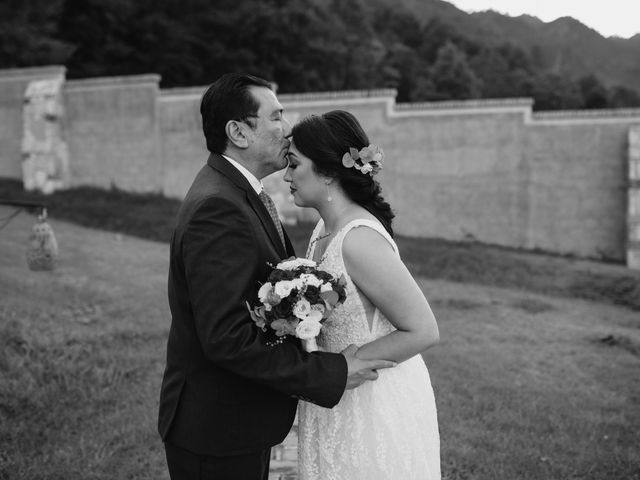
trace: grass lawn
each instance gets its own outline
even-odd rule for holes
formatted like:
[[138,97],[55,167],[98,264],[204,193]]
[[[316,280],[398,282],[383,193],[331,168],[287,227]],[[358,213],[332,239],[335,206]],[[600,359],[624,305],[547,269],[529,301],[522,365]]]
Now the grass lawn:
[[[432,305],[441,328],[441,344],[425,353],[439,409],[444,479],[640,479],[640,276],[620,266],[520,252],[481,245],[399,238],[400,249]],[[20,214],[0,232],[0,479],[167,479],[162,446],[155,429],[158,396],[169,324],[166,284],[169,227],[178,203],[156,196],[133,196],[121,193],[79,189],[46,198],[61,251],[59,266],[52,272],[30,272],[26,266],[24,247],[33,218]],[[12,182],[0,182],[0,198],[30,198]],[[290,230],[300,252],[310,226]],[[0,206],[0,221],[12,212]],[[88,229],[78,223],[104,230]]]

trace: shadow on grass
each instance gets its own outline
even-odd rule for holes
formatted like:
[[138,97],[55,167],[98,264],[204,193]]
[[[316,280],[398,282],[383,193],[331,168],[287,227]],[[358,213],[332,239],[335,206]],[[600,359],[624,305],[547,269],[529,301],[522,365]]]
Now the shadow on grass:
[[83,226],[126,234],[161,242],[170,242],[173,221],[179,209],[180,201],[167,198],[157,193],[139,194],[131,193],[113,188],[109,190],[92,187],[80,187],[45,195],[35,192],[25,192],[20,181],[0,178],[0,205],[3,200],[18,201],[33,201],[45,204],[50,217],[75,223]]
[[[429,239],[398,236],[397,240],[404,259],[413,274],[421,277],[523,290],[564,297],[578,298],[623,306],[640,311],[640,273],[622,267],[610,266],[606,269],[601,269],[602,264],[564,257],[522,251],[470,242],[454,242],[438,239]],[[50,217],[94,228],[126,234],[161,242],[169,242],[174,220],[180,205],[180,200],[166,198],[159,194],[135,194],[113,188],[109,190],[90,187],[83,187],[57,192],[48,196],[23,190],[21,182],[10,179],[0,179],[0,200],[25,200],[46,203]],[[305,250],[313,225],[304,223],[286,228],[299,255]]]

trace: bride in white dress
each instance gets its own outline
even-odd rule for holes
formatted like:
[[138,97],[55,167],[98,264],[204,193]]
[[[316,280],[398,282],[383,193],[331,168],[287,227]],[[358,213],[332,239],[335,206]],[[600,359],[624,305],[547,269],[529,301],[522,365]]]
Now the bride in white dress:
[[318,209],[321,217],[310,240],[307,256],[320,263],[321,268],[345,277],[347,281],[347,299],[326,321],[318,338],[320,349],[339,353],[351,344],[359,346],[355,356],[364,359],[386,359],[399,362],[395,368],[380,370],[378,379],[345,392],[338,405],[330,410],[304,401],[300,403],[298,414],[299,434],[299,473],[301,480],[412,480],[440,480],[439,438],[436,407],[428,371],[419,353],[438,342],[439,336],[436,321],[425,297],[401,260],[392,235],[391,221],[393,217],[389,204],[383,200],[379,185],[373,177],[382,164],[382,153],[376,146],[369,147],[369,140],[354,116],[345,111],[333,111],[320,116],[309,116],[293,127],[288,168],[284,178],[289,183],[296,205]]

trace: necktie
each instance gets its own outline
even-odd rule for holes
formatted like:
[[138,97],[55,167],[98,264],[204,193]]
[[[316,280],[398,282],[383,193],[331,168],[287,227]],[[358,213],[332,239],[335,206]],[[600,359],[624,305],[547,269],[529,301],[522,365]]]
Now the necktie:
[[263,189],[260,193],[259,196],[261,200],[265,206],[270,215],[272,220],[276,227],[281,241],[283,246],[285,246],[284,235],[282,227],[277,211],[275,204],[269,195]]

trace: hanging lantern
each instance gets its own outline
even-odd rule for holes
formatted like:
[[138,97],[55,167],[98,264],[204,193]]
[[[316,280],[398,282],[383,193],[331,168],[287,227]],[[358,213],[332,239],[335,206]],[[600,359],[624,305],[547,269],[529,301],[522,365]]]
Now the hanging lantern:
[[26,254],[27,262],[30,269],[34,271],[53,270],[58,256],[58,245],[52,229],[46,220],[47,214],[46,208],[42,208],[42,213],[38,216],[38,220],[32,229],[29,239]]
[[18,208],[12,214],[2,220],[0,227],[0,231],[5,228],[10,221],[23,211],[33,214],[39,211],[37,222],[32,228],[28,241],[26,253],[26,257],[29,268],[35,271],[52,270],[55,266],[58,255],[58,245],[52,229],[47,220],[47,211],[45,205],[38,202],[26,200],[17,200],[0,198],[0,204]]

